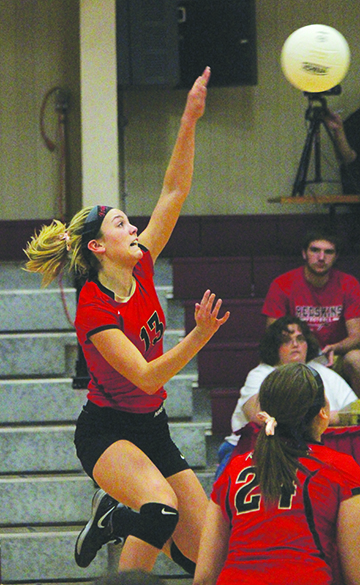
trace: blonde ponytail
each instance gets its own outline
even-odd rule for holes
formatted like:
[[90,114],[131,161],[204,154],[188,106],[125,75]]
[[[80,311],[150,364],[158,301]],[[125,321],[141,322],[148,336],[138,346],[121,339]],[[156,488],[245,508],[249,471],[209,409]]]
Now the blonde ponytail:
[[68,226],[58,220],[53,220],[49,226],[43,226],[38,234],[34,234],[24,251],[28,259],[25,266],[25,270],[42,274],[42,287],[46,287],[67,268],[70,271],[74,271],[80,275],[86,275],[92,266],[96,268],[96,259],[92,257],[90,260],[85,258],[83,252],[81,244],[82,234],[86,218],[93,207],[86,207],[77,213],[73,218]]

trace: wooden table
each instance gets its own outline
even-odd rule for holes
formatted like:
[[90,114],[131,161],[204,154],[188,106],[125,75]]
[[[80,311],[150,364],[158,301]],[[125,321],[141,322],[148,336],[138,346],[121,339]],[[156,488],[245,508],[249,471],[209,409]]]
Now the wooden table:
[[267,202],[288,205],[299,205],[310,204],[325,205],[329,207],[330,221],[331,226],[335,227],[334,223],[336,207],[352,205],[360,205],[360,195],[350,194],[348,195],[320,195],[318,196],[314,195],[292,196],[269,198]]

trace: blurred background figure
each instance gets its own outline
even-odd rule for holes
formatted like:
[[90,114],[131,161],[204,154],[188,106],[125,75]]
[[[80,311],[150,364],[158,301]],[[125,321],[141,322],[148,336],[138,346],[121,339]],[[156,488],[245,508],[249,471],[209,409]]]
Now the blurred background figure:
[[343,378],[330,369],[316,361],[320,349],[317,340],[311,332],[306,322],[294,317],[286,316],[280,318],[268,327],[260,343],[260,364],[249,372],[244,385],[241,389],[239,398],[231,420],[232,434],[225,438],[219,449],[218,455],[219,463],[215,476],[217,479],[232,456],[234,449],[241,437],[241,430],[247,423],[252,422],[259,424],[257,417],[260,408],[258,399],[260,387],[264,380],[276,367],[290,363],[307,363],[317,370],[321,376],[325,387],[325,393],[330,403],[330,414],[329,425],[335,425],[339,424],[338,411],[357,399],[356,395],[351,388]]
[[360,108],[343,121],[339,113],[328,110],[327,114],[324,118],[325,123],[333,135],[336,152],[340,165],[340,169],[343,194],[360,194]]

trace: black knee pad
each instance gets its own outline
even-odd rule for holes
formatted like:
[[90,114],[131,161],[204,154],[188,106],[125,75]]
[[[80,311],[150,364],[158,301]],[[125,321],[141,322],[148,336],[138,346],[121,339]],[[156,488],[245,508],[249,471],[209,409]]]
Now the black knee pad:
[[139,521],[136,526],[133,527],[131,534],[136,537],[161,550],[174,531],[176,527],[179,517],[178,511],[170,506],[158,503],[147,503],[140,508]]

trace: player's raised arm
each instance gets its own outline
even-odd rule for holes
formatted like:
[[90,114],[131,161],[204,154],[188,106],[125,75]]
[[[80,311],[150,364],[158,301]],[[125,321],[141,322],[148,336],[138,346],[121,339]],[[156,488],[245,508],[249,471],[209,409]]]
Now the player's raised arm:
[[169,164],[166,171],[160,197],[150,219],[149,224],[139,237],[139,241],[150,250],[154,262],[170,237],[178,218],[185,200],[191,188],[195,148],[195,132],[197,120],[204,114],[207,91],[207,85],[210,78],[210,68],[206,67],[202,75],[198,77],[188,95],[186,105],[181,120],[179,131]]

